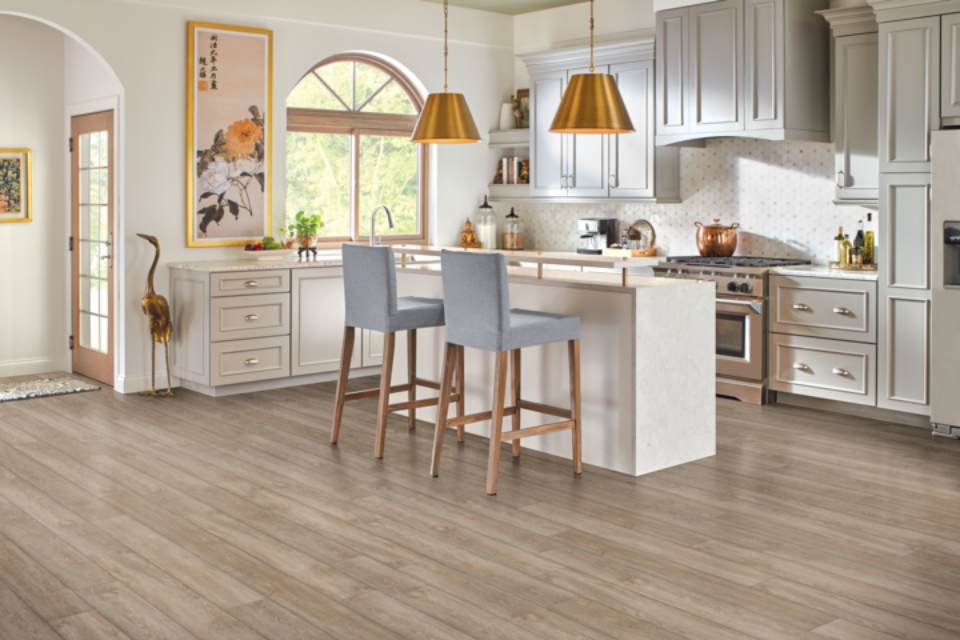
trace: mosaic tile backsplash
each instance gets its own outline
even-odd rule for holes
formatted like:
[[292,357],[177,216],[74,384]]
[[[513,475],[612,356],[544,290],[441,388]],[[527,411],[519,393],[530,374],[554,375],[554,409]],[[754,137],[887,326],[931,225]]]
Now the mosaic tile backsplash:
[[[552,204],[522,202],[515,205],[523,225],[526,248],[545,250],[573,250],[577,246],[576,220],[581,217],[613,217],[619,220],[621,228],[640,218],[646,218],[655,226],[660,255],[697,255],[695,220],[708,224],[718,217],[723,224],[741,223],[738,255],[802,258],[823,264],[833,258],[833,239],[840,224],[853,238],[859,220],[866,220],[867,209],[856,206],[838,206],[834,204],[834,158],[832,144],[803,142],[772,142],[756,140],[722,139],[707,141],[705,148],[682,148],[681,153],[681,184],[682,202],[678,204]],[[510,203],[498,203],[496,208],[501,217],[509,211]],[[871,228],[877,229],[876,213]]]

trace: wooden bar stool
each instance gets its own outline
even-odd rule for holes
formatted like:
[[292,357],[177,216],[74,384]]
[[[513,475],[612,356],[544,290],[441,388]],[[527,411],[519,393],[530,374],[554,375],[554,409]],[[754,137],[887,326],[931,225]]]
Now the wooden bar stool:
[[[430,474],[437,477],[444,434],[447,428],[492,420],[486,488],[487,495],[496,495],[501,444],[511,442],[513,457],[520,456],[520,438],[564,430],[571,430],[574,470],[578,476],[582,473],[581,399],[580,388],[580,320],[576,317],[510,308],[506,262],[502,254],[443,251],[441,259],[446,325],[446,343]],[[567,409],[524,400],[521,396],[521,349],[561,341],[568,343],[571,407]],[[462,370],[463,348],[468,347],[496,353],[496,361],[492,411],[447,418],[454,371]],[[521,410],[559,417],[560,421],[520,429]],[[512,406],[505,407],[508,359],[512,361]],[[501,423],[506,416],[512,416],[512,430],[504,432]]]
[[[378,396],[377,429],[374,455],[381,459],[384,454],[387,418],[390,412],[409,410],[408,425],[411,430],[416,426],[416,409],[438,405],[439,398],[417,399],[417,387],[423,387],[440,391],[440,383],[417,377],[417,329],[444,326],[444,308],[442,299],[397,296],[396,269],[392,248],[386,247],[344,244],[342,250],[346,315],[344,336],[330,440],[332,446],[338,443],[345,402]],[[360,328],[384,333],[384,356],[379,387],[353,392],[346,392],[355,339],[355,330]],[[408,341],[407,384],[393,386],[391,381],[397,332],[407,331]],[[458,382],[455,389],[448,387],[444,394],[448,406],[451,401],[456,403],[458,415],[463,415],[462,358],[454,361]],[[390,404],[390,394],[405,391],[409,394],[406,402]],[[463,442],[463,427],[458,428],[458,439]]]

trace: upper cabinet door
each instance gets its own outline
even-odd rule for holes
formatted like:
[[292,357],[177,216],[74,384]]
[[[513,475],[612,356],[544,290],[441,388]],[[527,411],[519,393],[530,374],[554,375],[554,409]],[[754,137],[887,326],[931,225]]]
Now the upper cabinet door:
[[532,84],[530,113],[533,144],[531,148],[531,196],[565,196],[567,183],[565,164],[565,136],[553,133],[549,130],[562,98],[565,87],[566,73],[560,71],[533,77]]
[[784,124],[784,0],[745,0],[746,33],[745,42],[745,93],[748,105],[745,126],[747,130],[783,128]]
[[[567,169],[567,195],[574,197],[608,197],[608,178],[609,168],[607,160],[608,154],[607,149],[609,135],[567,135],[568,142]],[[568,79],[574,75],[590,73],[590,68],[581,68],[568,71]],[[598,66],[596,72],[606,73],[609,68]]]
[[647,198],[655,196],[654,181],[655,150],[654,143],[654,106],[655,102],[654,63],[650,61],[612,65],[610,71],[616,79],[635,129],[634,133],[610,136],[610,194],[614,197],[628,197]]
[[940,17],[933,17],[880,24],[880,172],[889,173],[909,172],[930,173],[930,132],[939,128],[940,88]]
[[941,86],[942,96],[941,115],[944,124],[953,126],[960,125],[960,14],[942,15],[942,79]]
[[873,204],[877,203],[879,188],[879,168],[877,134],[878,130],[877,110],[878,88],[878,35],[873,33],[840,37],[835,40],[834,96],[836,177],[837,181],[836,195],[838,202]]
[[656,131],[658,135],[684,134],[689,132],[689,123],[687,117],[687,100],[686,96],[689,68],[688,54],[689,50],[689,21],[690,13],[688,9],[675,10],[658,12],[656,16],[657,28],[656,42],[657,86],[656,121]]
[[743,55],[743,0],[722,0],[690,8],[690,69],[691,91],[689,96],[691,121],[690,131],[696,133],[744,130],[743,107],[743,79],[741,75]]

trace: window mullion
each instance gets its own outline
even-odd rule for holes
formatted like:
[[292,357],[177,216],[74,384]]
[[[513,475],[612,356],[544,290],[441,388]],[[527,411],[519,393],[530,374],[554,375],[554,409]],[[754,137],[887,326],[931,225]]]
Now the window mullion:
[[352,130],[352,146],[351,191],[351,200],[353,211],[354,228],[352,233],[355,243],[359,241],[361,227],[360,222],[360,193],[359,189],[360,147],[360,133],[356,130]]

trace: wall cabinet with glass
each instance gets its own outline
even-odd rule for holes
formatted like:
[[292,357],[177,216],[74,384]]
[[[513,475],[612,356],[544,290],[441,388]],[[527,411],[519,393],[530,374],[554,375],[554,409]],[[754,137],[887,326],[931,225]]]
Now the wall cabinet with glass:
[[597,71],[615,76],[636,132],[619,135],[573,135],[552,133],[549,129],[571,75],[588,72],[586,50],[569,50],[524,56],[531,77],[530,196],[535,198],[592,200],[601,199],[652,200],[671,202],[679,200],[679,151],[674,149],[656,150],[654,144],[656,91],[653,40],[646,40],[598,46],[596,50]]

